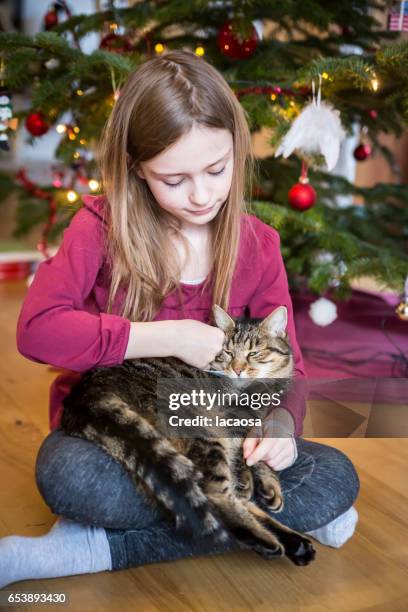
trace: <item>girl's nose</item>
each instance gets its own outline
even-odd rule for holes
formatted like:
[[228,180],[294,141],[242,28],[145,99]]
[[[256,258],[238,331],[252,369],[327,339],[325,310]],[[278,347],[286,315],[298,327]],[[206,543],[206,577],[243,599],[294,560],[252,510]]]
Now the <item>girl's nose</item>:
[[210,193],[205,185],[205,181],[202,179],[197,179],[193,184],[190,195],[190,202],[194,205],[202,207],[208,206],[210,202]]

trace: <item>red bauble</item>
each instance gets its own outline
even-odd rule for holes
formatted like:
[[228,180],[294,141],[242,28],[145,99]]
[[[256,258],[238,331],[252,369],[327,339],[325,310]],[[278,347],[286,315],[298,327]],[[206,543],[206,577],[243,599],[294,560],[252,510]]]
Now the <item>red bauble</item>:
[[58,24],[58,15],[56,11],[54,10],[49,10],[44,17],[44,26],[46,30],[48,30],[52,28],[56,25]]
[[129,40],[126,36],[118,35],[114,33],[109,33],[103,37],[100,44],[100,48],[111,52],[120,53],[127,53],[133,51],[133,47]]
[[252,24],[248,38],[242,39],[241,35],[233,21],[226,21],[219,31],[217,43],[220,50],[224,55],[232,59],[244,59],[249,57],[253,54],[257,47],[259,40],[257,32],[254,26]]
[[309,209],[315,204],[317,196],[315,190],[311,185],[307,183],[303,183],[299,182],[293,186],[290,190],[288,194],[288,200],[291,207],[299,211],[303,211]]
[[25,122],[26,129],[34,136],[40,136],[44,134],[48,131],[50,126],[48,124],[44,119],[40,112],[35,112],[28,115]]
[[372,151],[371,147],[367,144],[361,143],[355,149],[353,153],[354,157],[357,161],[364,161],[371,156]]

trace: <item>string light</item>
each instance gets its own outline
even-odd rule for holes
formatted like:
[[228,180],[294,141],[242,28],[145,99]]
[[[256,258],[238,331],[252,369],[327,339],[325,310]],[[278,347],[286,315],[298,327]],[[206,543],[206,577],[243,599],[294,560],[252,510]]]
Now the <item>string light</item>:
[[76,138],[76,137],[75,133],[71,132],[68,134],[68,138],[71,140],[75,140]]
[[67,130],[67,126],[63,124],[58,124],[56,127],[56,131],[61,134],[65,132]]
[[88,183],[89,187],[92,191],[97,191],[99,188],[99,183],[98,181],[94,179],[90,179]]
[[327,72],[323,72],[322,74],[322,78],[326,80],[329,78],[329,74]]
[[75,133],[79,133],[80,132],[80,128],[78,126],[74,126],[76,127],[73,127],[73,129]]
[[87,143],[86,139],[82,138],[81,138],[79,142],[80,142],[81,146],[82,145],[88,144]]
[[374,73],[373,78],[371,81],[371,84],[373,91],[377,92],[376,91],[378,90],[379,84],[378,80],[375,74]]
[[85,95],[84,94],[83,90],[79,89],[76,91],[76,94],[79,96]]
[[278,96],[274,93],[272,93],[270,97],[272,101],[276,101],[277,97]]
[[67,200],[72,203],[76,201],[78,198],[78,194],[73,190],[69,190],[67,194]]
[[164,45],[161,43],[157,43],[154,48],[155,52],[158,54],[160,54],[164,52]]
[[76,152],[74,152],[73,156],[76,160],[77,159],[80,157],[80,154],[77,150]]
[[205,52],[204,48],[202,46],[198,46],[195,50],[195,54],[198,56],[203,56]]

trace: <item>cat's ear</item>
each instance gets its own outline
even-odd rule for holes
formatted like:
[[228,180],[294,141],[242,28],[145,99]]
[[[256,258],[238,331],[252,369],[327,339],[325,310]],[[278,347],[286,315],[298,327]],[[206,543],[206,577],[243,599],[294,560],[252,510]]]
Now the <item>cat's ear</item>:
[[260,323],[259,327],[263,330],[269,335],[283,338],[286,337],[286,329],[288,320],[287,313],[287,309],[284,305],[277,308]]
[[229,316],[227,312],[222,309],[221,307],[214,303],[213,308],[213,312],[216,325],[223,331],[226,333],[232,332],[235,328],[235,323],[233,319]]

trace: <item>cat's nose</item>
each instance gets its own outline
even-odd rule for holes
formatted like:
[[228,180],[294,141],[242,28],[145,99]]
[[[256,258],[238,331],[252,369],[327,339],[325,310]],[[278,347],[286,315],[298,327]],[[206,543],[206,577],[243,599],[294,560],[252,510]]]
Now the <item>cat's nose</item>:
[[236,376],[240,376],[240,374],[243,370],[243,367],[238,366],[233,368],[234,372],[238,375]]

